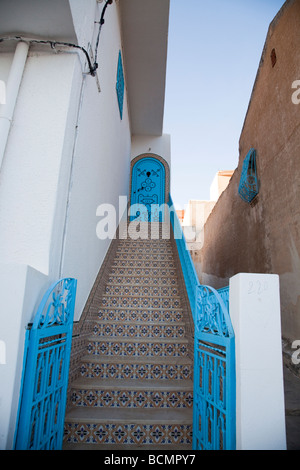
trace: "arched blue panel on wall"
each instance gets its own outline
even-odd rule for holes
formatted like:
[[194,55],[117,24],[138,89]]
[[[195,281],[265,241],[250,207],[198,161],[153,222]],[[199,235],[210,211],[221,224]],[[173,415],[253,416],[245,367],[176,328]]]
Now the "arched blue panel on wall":
[[163,211],[158,208],[165,203],[165,169],[163,164],[158,159],[151,157],[146,157],[137,161],[132,168],[131,189],[130,214],[130,220],[151,221],[163,221]]

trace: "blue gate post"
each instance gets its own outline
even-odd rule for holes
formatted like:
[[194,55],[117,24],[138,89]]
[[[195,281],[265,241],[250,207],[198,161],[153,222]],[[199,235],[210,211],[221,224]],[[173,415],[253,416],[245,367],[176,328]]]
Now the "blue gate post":
[[73,319],[76,293],[77,281],[71,278],[65,278],[54,283],[45,294],[36,313],[32,327],[26,331],[26,335],[23,370],[18,417],[15,435],[15,450],[56,450],[62,448],[69,368],[72,340]]

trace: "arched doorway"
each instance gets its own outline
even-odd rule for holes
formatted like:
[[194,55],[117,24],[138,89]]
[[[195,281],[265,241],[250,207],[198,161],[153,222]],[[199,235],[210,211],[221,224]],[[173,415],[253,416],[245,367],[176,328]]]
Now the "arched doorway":
[[167,202],[168,192],[168,186],[169,174],[167,165],[162,158],[151,154],[146,154],[135,158],[132,165],[131,178],[130,211],[130,220],[151,221],[164,221],[164,214],[163,205]]

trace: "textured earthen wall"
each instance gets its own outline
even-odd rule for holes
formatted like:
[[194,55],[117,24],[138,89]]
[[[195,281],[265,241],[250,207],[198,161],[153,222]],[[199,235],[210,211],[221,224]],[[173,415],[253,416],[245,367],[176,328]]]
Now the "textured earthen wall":
[[[193,257],[201,268],[202,273],[200,281],[219,287],[228,284],[228,278],[239,272],[268,273],[276,273],[280,275],[280,280],[283,336],[292,340],[300,338],[300,104],[293,103],[292,96],[295,91],[292,87],[293,82],[300,79],[300,0],[287,1],[270,26],[239,143],[239,164],[226,190],[224,191],[206,223],[203,249]],[[250,148],[256,148],[257,168],[260,187],[258,197],[250,204],[245,203],[238,195],[238,188],[243,161]]]

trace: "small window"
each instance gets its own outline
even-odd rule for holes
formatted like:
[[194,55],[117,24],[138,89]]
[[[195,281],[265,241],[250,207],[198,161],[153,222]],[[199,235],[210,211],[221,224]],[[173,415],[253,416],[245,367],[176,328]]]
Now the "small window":
[[270,58],[271,56],[271,61],[272,67],[274,67],[277,61],[277,58],[275,49],[273,48],[271,52]]
[[124,80],[123,67],[122,60],[121,51],[119,51],[118,63],[117,74],[117,80],[116,87],[119,110],[121,119],[122,119],[123,111],[124,91]]
[[257,175],[256,166],[256,153],[255,149],[251,148],[244,160],[242,170],[238,191],[240,196],[245,202],[250,203],[255,197],[259,192]]

